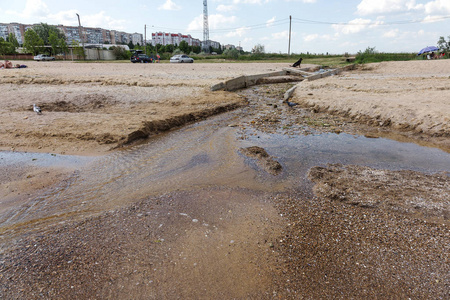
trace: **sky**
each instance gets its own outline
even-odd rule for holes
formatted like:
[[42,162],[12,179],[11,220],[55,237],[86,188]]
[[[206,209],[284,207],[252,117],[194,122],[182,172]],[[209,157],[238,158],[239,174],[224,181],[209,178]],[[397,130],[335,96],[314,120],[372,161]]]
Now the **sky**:
[[[328,53],[333,54],[356,53],[371,47],[380,52],[417,52],[424,47],[435,45],[442,35],[448,41],[450,34],[450,0],[349,0],[341,1],[319,0],[208,0],[208,19],[210,39],[223,45],[230,44],[243,47],[245,51],[249,51],[256,45],[262,45],[267,53]],[[55,25],[78,26],[78,20],[76,14],[80,15],[82,26],[93,27],[144,34],[145,28],[149,40],[152,32],[166,32],[188,34],[203,41],[203,0],[163,0],[149,1],[131,0],[125,1],[103,0],[80,0],[72,1],[50,0],[0,0],[0,23],[9,23],[14,22],[27,24],[44,23]],[[291,39],[289,44],[289,31]]]

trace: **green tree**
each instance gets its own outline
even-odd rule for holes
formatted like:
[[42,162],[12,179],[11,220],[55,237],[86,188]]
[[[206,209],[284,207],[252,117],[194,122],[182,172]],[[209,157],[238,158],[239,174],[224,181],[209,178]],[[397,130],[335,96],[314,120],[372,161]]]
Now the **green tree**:
[[59,44],[58,46],[61,52],[65,54],[67,54],[69,49],[67,44],[65,40],[66,39],[59,39]]
[[450,36],[448,37],[449,41],[446,41],[444,37],[441,36],[438,41],[437,43],[440,50],[446,53],[450,51]]
[[73,54],[77,55],[79,57],[83,57],[81,58],[85,59],[85,54],[84,50],[76,40],[72,40],[72,44]]
[[265,53],[265,49],[264,45],[258,44],[254,46],[252,50],[252,54],[263,54]]
[[25,33],[25,39],[23,47],[24,45],[25,50],[35,55],[42,51],[44,44],[44,42],[33,29],[29,28]]
[[165,51],[165,46],[161,44],[157,44],[155,48],[156,52],[161,52],[161,53]]
[[239,51],[236,49],[225,49],[223,53],[223,55],[227,58],[237,60],[239,56]]
[[52,31],[50,31],[49,34],[49,44],[52,48],[53,55],[55,55],[60,52],[59,51],[60,40],[59,40],[56,32]]
[[197,54],[201,53],[201,46],[192,46],[192,52],[193,52]]
[[190,53],[191,51],[190,47],[186,41],[181,41],[179,46],[178,48],[184,53]]
[[165,52],[172,53],[173,53],[173,52],[175,48],[173,44],[168,44],[170,45],[166,45],[165,48]]
[[6,41],[10,43],[16,48],[20,47],[19,43],[14,33],[10,33],[7,38]]
[[58,39],[62,38],[66,39],[64,33],[55,26],[53,25],[49,25],[45,23],[40,23],[40,24],[33,26],[33,29],[43,41],[45,45],[49,45],[49,41],[50,33],[53,32],[57,34]]
[[14,53],[15,49],[12,43],[5,41],[1,36],[0,39],[0,55],[3,55],[10,54]]
[[126,51],[123,47],[120,47],[114,46],[110,48],[113,52],[116,58],[116,60],[121,60],[130,59],[131,55],[131,53],[130,51]]

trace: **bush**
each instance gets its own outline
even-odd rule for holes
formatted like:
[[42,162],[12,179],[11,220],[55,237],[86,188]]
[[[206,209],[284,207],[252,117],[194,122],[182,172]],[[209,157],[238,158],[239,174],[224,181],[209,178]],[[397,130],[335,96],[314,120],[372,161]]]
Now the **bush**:
[[359,64],[372,63],[376,62],[389,61],[404,61],[413,60],[417,59],[417,55],[414,53],[380,53],[375,51],[375,47],[371,48],[369,47],[363,52],[360,50],[356,56],[355,62]]
[[236,49],[226,49],[223,53],[223,57],[227,59],[232,59],[237,60],[239,57],[239,51]]

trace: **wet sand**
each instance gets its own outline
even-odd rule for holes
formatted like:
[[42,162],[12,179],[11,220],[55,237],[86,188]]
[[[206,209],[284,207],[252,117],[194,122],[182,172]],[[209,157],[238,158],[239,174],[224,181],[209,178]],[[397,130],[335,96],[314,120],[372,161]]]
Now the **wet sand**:
[[[447,173],[427,174],[419,172],[384,170],[359,166],[331,165],[310,169],[309,179],[299,178],[299,186],[292,185],[289,174],[273,175],[266,169],[265,156],[240,156],[241,149],[235,149],[235,139],[251,145],[258,139],[258,134],[276,132],[290,136],[328,132],[358,134],[376,137],[388,133],[412,141],[423,141],[447,150],[448,124],[442,114],[447,108],[443,97],[436,97],[441,109],[428,111],[438,120],[435,127],[425,120],[418,135],[415,118],[426,116],[421,105],[411,105],[417,111],[412,119],[401,115],[403,102],[390,101],[388,108],[402,120],[382,126],[366,121],[385,119],[361,112],[360,118],[344,113],[348,108],[343,100],[341,114],[337,108],[329,109],[336,101],[319,103],[335,80],[346,81],[380,69],[375,67],[363,74],[345,73],[341,76],[308,83],[307,95],[297,94],[292,100],[301,104],[289,110],[278,100],[269,101],[261,100],[268,94],[279,100],[289,85],[263,88],[256,100],[249,100],[251,105],[226,123],[212,123],[217,129],[228,128],[226,139],[219,135],[202,146],[214,153],[207,156],[195,155],[188,162],[188,179],[184,185],[156,183],[153,194],[142,196],[146,191],[133,191],[130,204],[111,199],[112,206],[104,206],[95,213],[58,215],[31,223],[2,226],[0,258],[0,296],[5,299],[22,298],[132,298],[170,299],[177,297],[192,299],[233,298],[286,299],[335,297],[340,298],[447,298],[450,285],[448,212],[450,187]],[[89,123],[93,133],[106,128],[113,137],[115,119],[120,119],[116,112],[132,115],[136,108],[152,120],[160,107],[172,117],[183,108],[201,111],[208,107],[247,104],[245,93],[217,96],[205,91],[210,83],[224,80],[234,72],[266,72],[286,65],[219,65],[224,74],[210,75],[211,69],[201,65],[188,65],[196,70],[173,71],[164,77],[163,63],[150,71],[141,66],[142,78],[128,85],[130,65],[114,65],[105,68],[128,76],[113,75],[102,81],[99,66],[87,64],[95,79],[83,74],[82,68],[67,77],[48,63],[40,72],[2,77],[2,86],[23,90],[27,96],[16,104],[13,93],[7,93],[6,115],[18,125],[6,132],[3,147],[32,150],[42,142],[41,151],[58,151],[62,153],[105,153],[129,136],[128,130],[104,144],[100,138],[83,139],[76,135],[64,136],[55,132],[78,126],[69,124],[80,118],[85,121],[99,118],[105,121]],[[2,185],[13,183],[14,189],[7,196],[18,201],[24,192],[32,196],[40,192],[26,181],[31,178],[51,190],[49,170],[41,170],[43,176],[36,176],[35,170],[5,169]],[[39,124],[48,134],[39,134],[25,122],[38,117],[28,109],[35,90],[40,99],[48,93],[51,100],[42,104],[62,108],[67,127],[52,126],[57,109],[44,115]],[[152,89],[148,82],[150,77],[168,88],[159,94],[161,101],[129,105],[128,86]],[[408,76],[417,63],[395,63],[397,71],[388,71],[389,76]],[[111,92],[103,87],[116,82],[128,93]],[[71,100],[61,104],[56,87],[66,91]],[[364,102],[369,112],[372,105],[383,105],[383,97]],[[209,172],[203,161],[221,162],[220,167]],[[151,97],[151,92],[133,91],[132,97],[142,93],[142,102]],[[173,94],[171,84],[184,88],[182,96]],[[340,84],[338,89],[349,90],[348,98],[352,99],[355,91]],[[39,82],[7,83],[18,78]],[[395,89],[402,90],[397,81],[389,79]],[[188,180],[198,180],[204,184],[191,186]],[[156,133],[159,129],[146,131],[142,137]],[[72,169],[64,173],[73,181]],[[142,123],[130,132],[142,131]],[[408,121],[412,126],[394,126]],[[148,113],[147,106],[155,110],[155,114]],[[115,105],[118,98],[127,100]],[[90,204],[82,204],[88,212]],[[194,97],[183,98],[192,92]],[[345,100],[345,92],[338,99]],[[143,122],[140,117],[132,122]]]

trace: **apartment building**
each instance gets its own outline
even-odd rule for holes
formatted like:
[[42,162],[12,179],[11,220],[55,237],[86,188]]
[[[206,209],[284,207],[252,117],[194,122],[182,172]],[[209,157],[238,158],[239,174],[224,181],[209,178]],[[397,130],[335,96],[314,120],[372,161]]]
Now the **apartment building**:
[[2,37],[5,41],[9,34],[11,33],[15,34],[16,38],[19,43],[19,44],[23,44],[24,38],[24,34],[27,28],[26,27],[27,25],[16,23],[11,23],[7,24],[3,23],[0,23],[0,37]]
[[[155,32],[157,33],[152,33],[152,39],[151,43],[154,47],[158,44],[165,45],[173,44],[171,45],[179,45],[181,41],[185,41],[187,42],[189,46],[202,46],[202,42],[198,39],[192,38],[192,36],[190,35],[184,35],[180,33],[176,34],[172,33],[160,32]],[[208,42],[210,46],[214,48],[218,48],[220,47],[220,43],[218,42],[209,40]]]
[[157,33],[152,33],[152,39],[151,43],[154,47],[158,44],[164,45],[179,45],[182,41],[186,41],[189,46],[201,46],[201,41],[198,39],[193,38],[191,35],[184,35],[180,33],[174,34],[175,33],[155,32]]
[[[57,25],[55,26],[65,34],[67,44],[71,45],[74,41],[78,43],[93,44],[128,44],[129,42],[133,42],[133,44],[143,44],[143,34],[135,33],[132,34],[113,30],[109,30],[98,28],[82,27],[80,38],[80,31],[78,26],[71,26]],[[8,24],[0,23],[0,37],[6,38],[10,33],[14,33],[20,45],[23,44],[24,40],[25,31],[37,24],[31,25],[27,24],[11,23]]]

